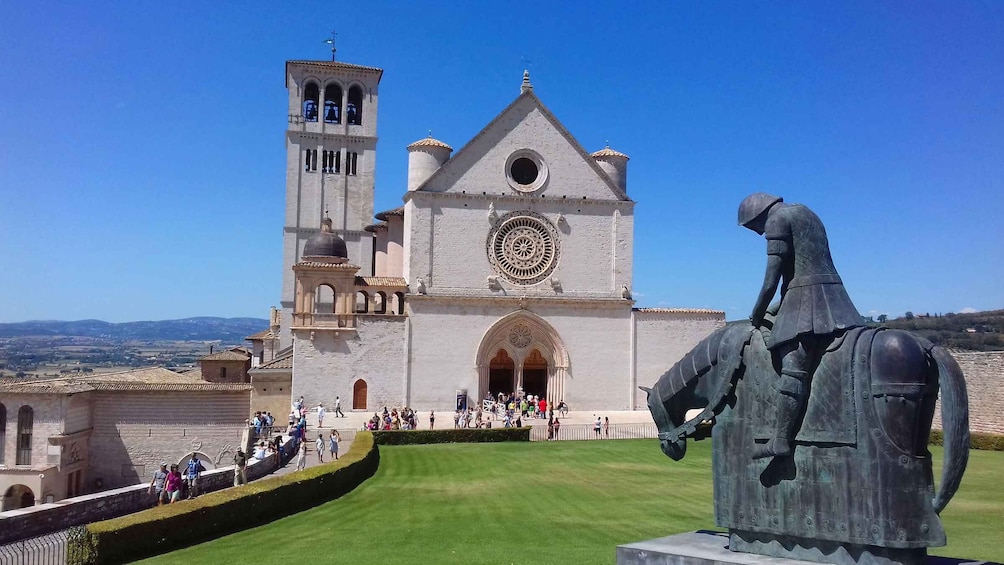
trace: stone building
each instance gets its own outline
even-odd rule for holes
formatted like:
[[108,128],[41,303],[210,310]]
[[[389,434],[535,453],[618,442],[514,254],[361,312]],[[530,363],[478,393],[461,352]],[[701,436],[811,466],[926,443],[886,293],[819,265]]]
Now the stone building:
[[252,354],[241,348],[233,348],[207,355],[198,359],[202,379],[207,382],[228,383],[250,383],[248,372],[252,365]]
[[123,372],[42,380],[0,380],[0,491],[3,495],[2,511],[151,480],[151,475],[161,462],[184,464],[192,452],[197,452],[208,468],[227,463],[246,430],[251,385],[243,383],[210,383],[192,375],[182,375],[163,368],[149,368]]
[[[333,404],[337,395],[347,411],[406,405],[421,409],[452,410],[461,401],[512,391],[568,403],[575,409],[637,409],[645,404],[637,385],[649,385],[697,342],[725,322],[723,311],[686,308],[637,309],[632,298],[634,207],[627,185],[628,156],[608,147],[589,154],[536,95],[526,72],[516,98],[459,151],[431,136],[408,145],[408,178],[400,207],[372,215],[380,69],[338,62],[288,61],[285,80],[289,92],[283,286],[280,328],[270,328],[268,335],[280,334],[280,349],[250,370],[261,403],[304,396],[310,404]],[[265,351],[266,334],[251,336],[254,351]]]

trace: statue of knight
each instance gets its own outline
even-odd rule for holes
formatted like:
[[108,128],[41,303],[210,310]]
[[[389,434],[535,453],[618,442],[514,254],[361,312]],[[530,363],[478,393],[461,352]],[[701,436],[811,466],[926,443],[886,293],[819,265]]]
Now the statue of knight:
[[[823,353],[835,337],[852,328],[864,325],[864,321],[851,301],[833,264],[824,227],[817,215],[802,204],[785,204],[782,198],[761,192],[746,197],[739,206],[738,219],[739,224],[765,237],[767,241],[767,266],[762,287],[750,318],[754,327],[762,327],[765,314],[774,315],[773,327],[767,340],[773,363],[780,379],[779,388],[782,397],[776,404],[776,429],[772,440],[754,447],[753,458],[786,457],[791,455],[800,412],[804,410],[810,381]],[[767,307],[780,285],[780,301]]]

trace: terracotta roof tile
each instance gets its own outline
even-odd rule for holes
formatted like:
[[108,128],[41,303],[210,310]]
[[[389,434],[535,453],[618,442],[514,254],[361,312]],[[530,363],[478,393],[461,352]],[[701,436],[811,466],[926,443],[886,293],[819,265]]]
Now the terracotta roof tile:
[[274,359],[251,370],[251,373],[261,370],[292,370],[293,359],[292,350],[287,353],[279,356]]
[[336,61],[310,60],[289,60],[286,64],[305,64],[330,68],[339,69],[374,71],[382,73],[383,69],[367,66],[353,64]]
[[241,361],[248,360],[251,356],[248,354],[230,350],[225,350],[199,358],[198,361]]
[[407,287],[407,281],[401,277],[367,277],[357,276],[355,279],[355,286],[362,286],[399,287]]
[[724,311],[719,310],[696,308],[636,308],[635,311],[645,313],[666,313],[689,314],[712,314],[724,316]]
[[453,148],[444,142],[437,140],[429,136],[429,137],[421,139],[408,145],[406,149],[410,150],[414,148],[425,147],[434,147],[447,149],[452,152]]
[[272,332],[271,328],[256,333],[246,337],[245,340],[253,341],[262,340],[268,340],[277,338],[278,336]]
[[403,217],[404,213],[404,206],[380,212],[375,214],[374,216],[377,220],[386,221],[388,217],[392,216],[396,216]]
[[626,154],[613,150],[608,147],[603,149],[592,153],[590,157],[617,157],[626,159],[630,159]]
[[41,393],[71,393],[95,390],[138,390],[161,391],[233,391],[250,390],[250,386],[242,383],[212,383],[203,381],[197,373],[181,374],[162,367],[150,367],[114,373],[102,373],[85,376],[78,376],[46,380],[0,380],[0,392]]

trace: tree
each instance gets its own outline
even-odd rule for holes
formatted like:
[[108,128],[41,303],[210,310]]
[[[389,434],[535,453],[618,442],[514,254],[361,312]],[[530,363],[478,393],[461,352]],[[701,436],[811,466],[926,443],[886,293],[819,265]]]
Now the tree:
[[877,319],[881,323],[885,323],[888,319],[888,315],[886,314],[880,314]]
[[909,311],[907,311],[904,316],[906,320],[913,320],[914,318],[915,317],[913,312]]

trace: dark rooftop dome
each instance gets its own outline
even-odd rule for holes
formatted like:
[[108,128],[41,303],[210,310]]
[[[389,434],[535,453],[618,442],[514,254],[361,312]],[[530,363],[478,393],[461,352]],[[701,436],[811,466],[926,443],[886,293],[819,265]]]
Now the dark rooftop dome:
[[340,259],[340,261],[332,261],[338,263],[343,262],[348,260],[347,248],[345,242],[337,235],[332,232],[332,222],[330,218],[326,216],[322,222],[321,228],[320,232],[310,237],[305,244],[303,255],[304,259],[313,258],[322,258],[327,260]]

